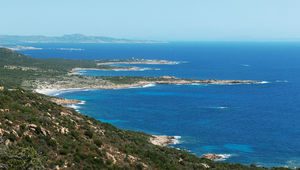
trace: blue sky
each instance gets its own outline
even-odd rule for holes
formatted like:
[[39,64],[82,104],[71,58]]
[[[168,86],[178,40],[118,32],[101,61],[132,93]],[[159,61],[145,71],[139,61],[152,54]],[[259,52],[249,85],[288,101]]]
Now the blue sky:
[[229,40],[292,40],[296,39],[300,40],[300,0],[8,0],[1,1],[0,12],[1,19],[0,30],[0,34],[19,35],[59,35],[75,33],[79,33],[89,35],[99,35],[123,38],[184,41]]

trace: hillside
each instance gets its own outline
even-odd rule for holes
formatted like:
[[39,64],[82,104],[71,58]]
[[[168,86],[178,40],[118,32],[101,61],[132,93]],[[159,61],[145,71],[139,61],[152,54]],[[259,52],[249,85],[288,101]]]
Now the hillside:
[[[248,167],[244,165],[216,162],[201,158],[189,153],[168,147],[153,145],[150,141],[151,135],[139,132],[119,129],[107,123],[103,123],[87,116],[82,115],[72,109],[57,104],[51,101],[51,97],[32,92],[34,87],[29,82],[53,80],[53,84],[60,79],[72,81],[80,82],[85,81],[100,83],[128,84],[143,80],[156,81],[160,78],[136,77],[97,77],[95,78],[83,76],[67,76],[67,73],[75,67],[93,67],[97,66],[96,62],[91,60],[79,60],[35,59],[0,47],[0,169],[203,169],[206,167],[213,169],[266,169],[264,168]],[[112,66],[102,65],[98,68],[108,68]],[[275,169],[285,169],[283,168],[272,168]],[[27,90],[21,89],[25,87]]]
[[48,100],[45,96],[35,93],[27,92],[18,88],[18,90],[9,91],[5,90],[0,92],[0,168],[7,168],[23,169],[23,167],[37,169],[51,168],[92,169],[97,169],[101,168],[108,169],[190,169],[200,169],[204,168],[202,163],[216,169],[250,169],[247,167],[239,164],[217,163],[204,159],[200,158],[188,153],[167,147],[163,147],[154,145],[149,142],[151,136],[143,133],[117,129],[113,126],[107,123],[102,123],[92,118],[81,115],[72,109],[60,106]]
[[22,87],[26,89],[30,90],[34,89],[34,81],[41,81],[49,79],[53,79],[53,81],[57,81],[57,79],[61,79],[66,76],[73,68],[78,67],[89,68],[93,67],[97,68],[106,69],[113,68],[113,66],[106,65],[98,66],[97,65],[96,61],[92,60],[77,60],[59,59],[61,60],[53,59],[38,59],[32,58],[17,52],[4,48],[0,48],[0,84],[8,88],[13,88]]

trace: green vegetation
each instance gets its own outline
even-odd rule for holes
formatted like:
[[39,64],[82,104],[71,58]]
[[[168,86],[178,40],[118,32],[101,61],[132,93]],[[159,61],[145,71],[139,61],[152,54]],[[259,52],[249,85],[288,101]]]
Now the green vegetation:
[[[58,81],[73,81],[78,82],[87,80],[93,83],[117,83],[122,84],[131,83],[142,80],[156,80],[160,78],[136,77],[103,77],[67,76],[67,73],[75,67],[95,67],[95,61],[87,60],[66,60],[44,59],[34,59],[7,49],[0,48],[0,83],[5,89],[0,88],[0,169],[55,169],[59,168],[68,169],[203,169],[207,166],[213,169],[267,169],[265,168],[259,168],[254,165],[250,167],[244,165],[218,162],[214,162],[206,159],[200,158],[192,154],[172,148],[153,145],[150,141],[151,136],[144,133],[119,129],[107,123],[103,123],[87,116],[81,115],[74,110],[54,103],[50,99],[50,97],[19,88],[24,86],[28,89],[34,88],[34,82],[39,81],[47,81],[51,83]],[[286,169],[284,168],[271,168],[274,169]]]
[[101,122],[78,113],[72,109],[60,106],[50,101],[43,95],[26,91],[21,89],[11,91],[5,90],[0,93],[0,109],[6,109],[6,111],[0,113],[0,134],[1,138],[0,145],[0,168],[15,169],[40,169],[60,167],[60,168],[81,169],[204,169],[203,163],[209,166],[213,169],[263,169],[265,168],[248,167],[240,164],[218,163],[197,157],[184,151],[180,151],[169,147],[162,147],[154,145],[149,142],[150,136],[144,133],[118,129],[110,124]]
[[[112,60],[85,60],[55,59],[38,59],[32,58],[5,48],[0,48],[0,85],[4,86],[8,88],[14,88],[21,87],[28,90],[36,89],[40,82],[46,82],[49,84],[54,84],[58,82],[62,82],[69,85],[66,87],[72,88],[75,84],[79,85],[80,83],[84,86],[94,85],[117,84],[133,83],[139,80],[144,80],[157,79],[159,78],[135,77],[89,77],[77,75],[72,75],[68,74],[75,68],[86,68],[107,69],[120,68],[120,66],[104,65],[97,65],[98,62],[108,62]],[[126,61],[131,61],[132,59],[123,60]],[[116,60],[119,61],[124,61],[122,60]]]

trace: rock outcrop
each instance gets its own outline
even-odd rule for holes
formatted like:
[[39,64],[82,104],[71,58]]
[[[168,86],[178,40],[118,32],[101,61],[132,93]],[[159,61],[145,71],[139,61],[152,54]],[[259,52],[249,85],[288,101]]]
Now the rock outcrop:
[[210,153],[208,153],[203,155],[200,157],[214,161],[219,160],[224,158],[222,155]]

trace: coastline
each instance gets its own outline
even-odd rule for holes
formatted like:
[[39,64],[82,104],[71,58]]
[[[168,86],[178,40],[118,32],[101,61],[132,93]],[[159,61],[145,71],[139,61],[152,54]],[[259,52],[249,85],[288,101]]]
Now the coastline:
[[[98,88],[52,88],[36,89],[35,92],[41,93],[46,95],[55,96],[64,92],[75,91],[81,91],[101,89],[120,89],[139,88],[143,88],[155,86],[157,84],[183,85],[194,85],[196,84],[186,80],[180,80],[175,82],[157,81],[155,83],[147,81],[142,81],[137,83],[129,84],[118,85],[116,84],[112,86],[98,86]],[[169,145],[174,145],[179,144],[180,136],[155,135],[151,135],[149,140],[152,144],[163,147],[173,147]],[[269,82],[261,81],[239,80],[193,80],[201,83],[197,84],[214,84],[218,85],[247,84],[263,84]],[[83,104],[86,102],[77,100],[69,99],[65,99],[61,98],[58,104],[62,105],[66,107],[72,108],[79,112],[78,108],[80,108],[79,104]],[[207,153],[200,156],[199,157],[211,160],[212,161],[224,161],[232,156],[229,154],[223,154]],[[165,79],[176,79],[173,77],[164,76]]]
[[207,153],[208,154],[204,154],[200,157],[203,158],[213,161],[223,161],[229,158],[230,157],[232,156],[229,154],[221,154]]
[[[213,79],[205,80],[199,80],[177,79],[176,77],[162,76],[161,80],[149,81],[144,80],[129,84],[117,84],[111,83],[113,84],[97,85],[87,86],[80,88],[65,88],[61,86],[57,85],[53,85],[41,86],[44,88],[38,88],[34,90],[35,92],[45,94],[45,95],[56,96],[64,92],[73,91],[95,90],[100,89],[119,89],[140,88],[151,87],[157,84],[168,85],[196,85],[207,84],[224,85],[247,84],[264,84],[269,82],[263,81],[241,80],[217,80]],[[152,135],[149,140],[149,142],[155,145],[163,147],[173,147],[169,145],[175,145],[179,143],[180,136],[155,135]],[[57,103],[66,107],[72,108],[79,112],[78,108],[80,108],[79,104],[84,104],[84,101],[81,101],[69,99],[59,99]],[[227,154],[220,154],[208,153],[201,156],[200,157],[214,161],[224,161],[232,155]]]
[[[150,143],[151,143],[158,146],[163,146],[174,145],[179,144],[179,139],[180,141],[181,136],[176,136],[158,135],[151,135],[150,139]],[[75,100],[76,99],[57,98],[52,98],[51,101],[60,105],[71,108],[75,109],[78,113],[79,111],[76,105],[86,104],[85,103],[85,101]],[[60,92],[74,91],[87,90],[94,90],[92,89],[87,89],[81,88],[83,89],[74,88],[72,89],[36,89],[35,92],[39,93],[53,97],[53,94],[59,93],[60,95]],[[147,87],[152,86],[154,85],[149,83]]]
[[52,98],[51,101],[60,105],[66,106],[76,104],[83,104],[86,102],[82,101],[73,99],[57,98]]
[[77,74],[78,71],[91,70],[110,71],[137,71],[154,70],[158,70],[160,69],[152,68],[142,68],[134,66],[127,67],[121,66],[114,66],[112,65],[121,64],[139,64],[158,65],[172,65],[176,64],[185,63],[185,62],[174,61],[162,60],[155,60],[137,59],[127,59],[125,60],[113,59],[111,60],[94,60],[98,63],[95,64],[98,66],[105,66],[110,65],[113,67],[109,68],[81,68],[77,67],[72,69],[69,74]]
[[174,77],[165,76],[161,76],[158,80],[142,80],[135,82],[131,83],[119,84],[109,82],[102,84],[96,84],[94,83],[83,85],[78,86],[78,84],[68,84],[68,82],[63,82],[63,84],[42,84],[44,85],[38,84],[37,87],[32,91],[39,93],[49,95],[61,91],[87,90],[106,89],[104,90],[113,89],[126,89],[131,88],[146,87],[150,87],[157,84],[166,85],[200,85],[204,84],[221,85],[227,85],[248,84],[264,84],[269,82],[264,81],[242,80],[217,80],[213,79],[205,80],[183,79],[178,79]]
[[88,70],[97,71],[138,71],[153,70],[160,70],[158,69],[152,68],[148,68],[132,67],[119,67],[115,68],[102,69],[96,68],[75,68],[71,70],[69,74],[77,75],[79,71],[84,71]]
[[158,135],[152,135],[151,139],[150,137],[150,142],[155,145],[162,146],[166,146],[172,144],[174,145],[179,143],[179,139],[182,137],[178,136],[174,136]]

